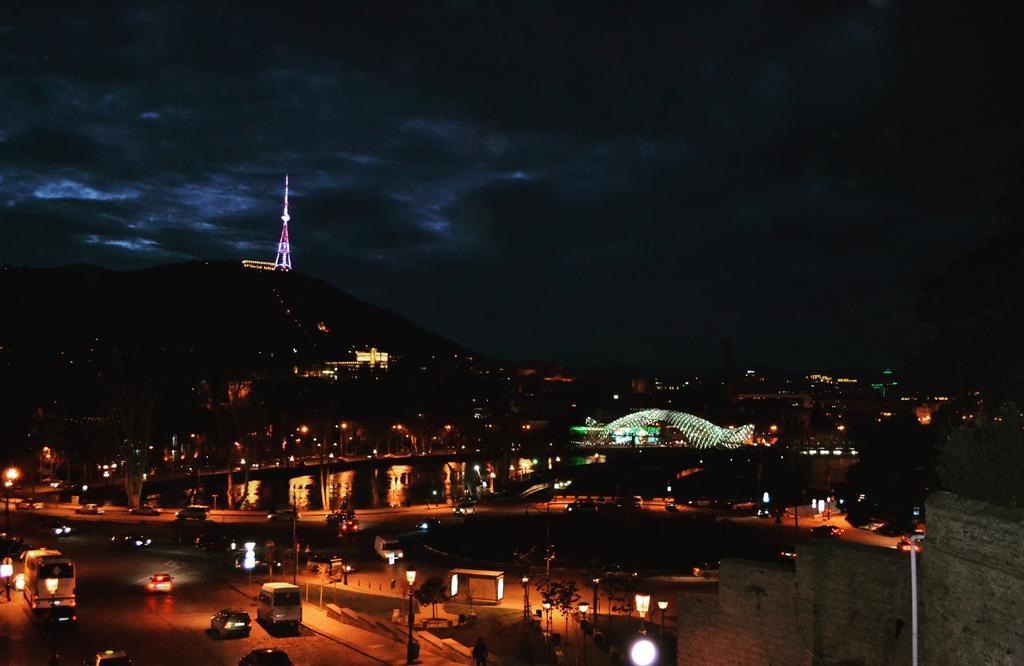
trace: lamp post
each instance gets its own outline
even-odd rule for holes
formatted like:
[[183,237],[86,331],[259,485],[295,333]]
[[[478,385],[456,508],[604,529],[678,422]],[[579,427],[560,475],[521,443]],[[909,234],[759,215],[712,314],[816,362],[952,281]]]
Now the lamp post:
[[657,605],[661,613],[661,621],[660,634],[664,635],[665,610],[667,609],[669,601],[665,600],[658,600]]
[[635,604],[641,620],[640,634],[646,634],[645,620],[645,616],[649,608],[650,599],[650,595],[646,594],[635,594]]
[[917,563],[916,552],[924,535],[912,535],[910,547],[911,576],[912,610],[912,666],[918,666],[918,613],[917,590]]
[[542,602],[542,607],[545,613],[545,619],[546,617],[545,626],[546,630],[550,635],[551,627],[551,608],[552,606],[550,602],[546,601]]
[[[52,619],[55,600],[55,594],[58,588],[59,582],[58,578],[48,578],[44,580],[47,591],[51,594],[51,600],[50,613]],[[50,664],[58,663],[58,657],[56,653],[56,622],[51,622],[51,655]]]
[[0,575],[4,580],[4,588],[6,599],[9,603],[10,599],[10,590],[11,578],[13,575],[13,561],[11,557],[8,556],[3,558],[2,563],[0,563]]
[[580,627],[582,659],[583,665],[586,666],[587,661],[586,638],[584,628],[586,621],[586,615],[589,609],[589,604],[586,602],[581,602],[577,605],[581,616]]
[[529,577],[524,575],[522,578],[523,589],[524,593],[524,622],[529,622],[530,616],[529,589]]
[[600,577],[592,577],[593,589],[593,621],[596,627],[597,622],[599,605],[598,607],[598,588],[600,581]]
[[409,591],[408,631],[407,656],[407,664],[415,664],[418,656],[418,651],[415,646],[413,639],[414,609],[413,608],[413,586],[416,576],[416,570],[407,570],[406,575]]
[[5,469],[4,476],[5,500],[5,518],[6,526],[5,531],[10,532],[10,491],[16,481],[20,476],[20,472],[17,468],[12,467]]

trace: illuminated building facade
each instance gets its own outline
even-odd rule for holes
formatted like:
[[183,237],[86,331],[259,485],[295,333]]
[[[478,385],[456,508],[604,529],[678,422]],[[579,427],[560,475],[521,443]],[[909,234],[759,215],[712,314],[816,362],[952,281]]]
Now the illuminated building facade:
[[296,368],[295,373],[304,377],[328,379],[336,380],[345,376],[358,374],[364,371],[387,371],[389,367],[389,360],[392,356],[387,352],[381,351],[372,346],[369,350],[354,352],[355,359],[347,361],[330,361],[302,370]]

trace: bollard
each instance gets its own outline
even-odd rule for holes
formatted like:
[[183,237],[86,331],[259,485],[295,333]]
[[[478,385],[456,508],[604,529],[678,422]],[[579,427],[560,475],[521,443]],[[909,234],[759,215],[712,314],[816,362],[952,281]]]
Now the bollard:
[[322,610],[323,607],[323,587],[324,586],[320,585],[320,598],[319,605]]

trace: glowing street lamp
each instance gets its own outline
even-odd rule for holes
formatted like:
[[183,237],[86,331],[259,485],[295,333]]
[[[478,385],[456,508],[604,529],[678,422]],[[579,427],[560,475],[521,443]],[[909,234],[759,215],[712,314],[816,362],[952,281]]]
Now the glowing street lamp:
[[530,610],[529,595],[529,576],[524,575],[521,579],[524,592],[524,622],[529,621]]
[[641,634],[646,633],[645,626],[645,616],[649,608],[650,600],[650,595],[646,594],[635,594],[635,604],[641,619]]
[[655,663],[657,656],[657,649],[652,641],[645,636],[641,636],[638,640],[633,643],[630,649],[630,660],[634,666],[650,666]]
[[542,602],[542,607],[545,613],[546,617],[546,628],[549,634],[550,633],[551,627],[551,612],[552,604],[547,601]]
[[661,622],[660,633],[663,634],[664,632],[665,610],[667,609],[669,602],[666,600],[658,600],[657,605],[661,613]]
[[586,666],[587,661],[586,640],[584,632],[584,628],[586,621],[586,616],[590,606],[588,602],[581,602],[578,604],[578,608],[581,618],[580,623],[581,643],[582,649],[581,649],[583,660],[583,665]]
[[13,467],[9,467],[4,471],[5,507],[5,512],[6,532],[10,534],[10,491],[14,484],[21,475],[20,470]]

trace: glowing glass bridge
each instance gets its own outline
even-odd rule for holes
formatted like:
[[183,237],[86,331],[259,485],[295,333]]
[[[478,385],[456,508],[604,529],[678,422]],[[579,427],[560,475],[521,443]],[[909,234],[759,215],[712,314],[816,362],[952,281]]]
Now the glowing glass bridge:
[[587,419],[587,425],[573,428],[574,434],[582,436],[576,444],[594,446],[674,446],[700,448],[734,448],[751,443],[754,429],[752,424],[736,427],[720,427],[706,420],[688,413],[658,409],[649,409],[631,413],[602,426],[592,419]]

